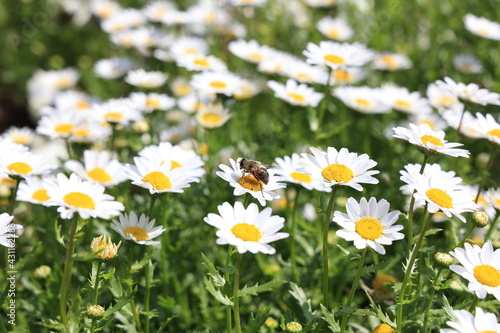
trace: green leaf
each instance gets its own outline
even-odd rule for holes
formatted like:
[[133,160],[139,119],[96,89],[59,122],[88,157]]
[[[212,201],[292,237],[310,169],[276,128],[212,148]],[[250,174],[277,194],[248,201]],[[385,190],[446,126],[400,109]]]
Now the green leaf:
[[223,295],[219,288],[215,288],[215,287],[212,280],[208,279],[209,278],[204,277],[204,283],[206,288],[213,297],[217,300],[225,305],[229,306],[233,306],[233,303],[227,296]]
[[334,311],[330,312],[326,307],[321,304],[320,305],[322,314],[322,318],[327,322],[331,331],[335,333],[340,331],[340,324],[339,322],[335,320]]
[[315,318],[315,314],[311,309],[311,300],[307,298],[306,294],[305,294],[304,290],[294,283],[290,283],[291,290],[289,290],[289,292],[297,301],[307,321],[311,321]]
[[370,305],[374,312],[373,314],[382,321],[382,322],[387,324],[392,327],[397,327],[396,322],[391,319],[390,316],[385,313],[380,306],[375,303],[371,296],[367,291],[366,294],[367,296],[370,301]]
[[220,287],[225,285],[226,281],[217,270],[215,266],[212,261],[211,261],[205,256],[203,252],[201,254],[203,262],[202,264],[208,269],[208,274],[212,279],[215,286]]
[[250,319],[245,328],[243,331],[245,333],[257,333],[259,330],[265,323],[269,315],[271,308],[271,306],[267,306],[269,307],[260,308],[259,312],[258,312],[256,317],[254,318],[252,313]]
[[245,287],[240,290],[238,294],[241,296],[250,295],[256,295],[260,293],[274,290],[278,288],[287,281],[279,280],[275,280],[262,284],[263,285],[256,284],[255,286],[249,287]]

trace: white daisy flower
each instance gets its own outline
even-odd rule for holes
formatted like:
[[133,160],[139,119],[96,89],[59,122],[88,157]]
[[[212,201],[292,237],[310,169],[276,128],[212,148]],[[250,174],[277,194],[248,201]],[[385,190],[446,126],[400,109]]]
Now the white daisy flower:
[[466,29],[472,33],[481,37],[496,40],[500,40],[500,23],[493,21],[491,21],[483,17],[479,17],[469,13],[469,14],[465,15],[464,20],[464,24]]
[[332,190],[326,186],[323,178],[313,178],[311,175],[297,171],[301,166],[301,155],[295,153],[290,156],[285,156],[282,158],[279,157],[274,160],[277,166],[276,170],[276,174],[282,177],[282,181],[298,184],[309,190],[316,190],[325,192],[329,192]]
[[460,126],[460,133],[470,138],[478,139],[482,138],[482,134],[477,129],[477,125],[478,119],[472,115],[469,111],[464,111],[464,105],[460,103],[456,107],[447,110],[442,113],[442,117],[446,122],[449,127],[456,129]]
[[165,16],[170,12],[177,10],[176,6],[173,2],[160,0],[156,1],[149,2],[144,6],[142,10],[145,16],[150,20],[156,22],[161,22]]
[[312,155],[307,153],[302,154],[302,159],[301,163],[303,167],[299,171],[309,174],[315,178],[323,178],[327,186],[331,187],[338,185],[351,187],[359,191],[363,191],[362,183],[369,184],[376,184],[380,181],[371,176],[380,173],[376,170],[369,170],[378,164],[375,161],[371,160],[367,154],[357,155],[359,154],[350,152],[346,148],[342,148],[338,151],[332,147],[328,147],[325,153],[311,146]]
[[84,118],[82,114],[74,110],[62,110],[46,107],[37,127],[35,131],[39,134],[48,136],[53,139],[60,138],[67,138],[71,136],[75,128],[79,126],[84,122]]
[[492,104],[496,105],[500,105],[500,94],[481,88],[475,83],[465,84],[460,82],[456,82],[449,77],[445,77],[443,81],[439,80],[435,82],[437,85],[449,90],[452,93],[459,98],[470,102],[482,105]]
[[411,123],[413,123],[417,125],[427,124],[432,130],[436,131],[445,130],[448,126],[446,122],[442,118],[435,114],[431,112],[427,113],[417,113],[411,114],[409,119]]
[[128,125],[131,122],[140,120],[144,118],[143,114],[139,110],[139,105],[130,99],[126,98],[118,98],[114,99],[111,99],[100,104],[94,105],[93,109],[94,117],[103,123]]
[[125,164],[124,169],[126,175],[132,182],[132,184],[148,189],[151,194],[168,192],[179,193],[184,192],[183,188],[190,187],[190,183],[199,181],[188,168],[172,168],[172,162],[167,160],[161,160],[158,156],[150,155],[147,157],[135,157],[134,159],[135,165]]
[[353,30],[345,20],[340,18],[324,17],[317,22],[316,27],[322,34],[331,39],[340,41],[344,41],[349,39],[353,36],[354,32]]
[[20,237],[15,233],[17,229],[18,230],[24,227],[18,224],[11,223],[14,217],[6,213],[2,213],[0,216],[0,245],[4,246],[8,248],[15,247],[15,241],[10,239]]
[[95,63],[94,68],[94,72],[96,76],[106,79],[115,79],[121,77],[132,68],[132,61],[130,58],[126,58],[114,57],[116,58],[101,59]]
[[114,197],[104,193],[105,187],[99,184],[93,184],[83,180],[73,172],[69,178],[60,172],[54,184],[47,184],[48,195],[50,198],[50,204],[54,206],[59,206],[57,210],[60,214],[61,218],[66,219],[71,219],[75,213],[79,214],[81,218],[86,219],[90,217],[108,219],[113,216],[117,215],[124,210],[124,205],[120,202],[114,201]]
[[92,0],[90,3],[90,9],[92,13],[96,16],[101,19],[105,19],[110,17],[116,13],[121,9],[120,5],[115,1],[109,0]]
[[479,133],[480,137],[484,138],[499,145],[500,145],[500,125],[491,114],[482,115],[481,113],[476,113],[476,121],[470,126]]
[[238,196],[248,193],[256,199],[257,199],[262,206],[266,205],[266,200],[270,201],[275,200],[282,200],[281,196],[278,193],[272,192],[278,189],[286,187],[286,184],[278,182],[282,179],[274,174],[277,172],[271,168],[267,169],[269,176],[267,184],[255,178],[253,175],[246,172],[240,168],[240,163],[243,158],[239,158],[235,161],[229,157],[230,166],[224,164],[220,164],[219,167],[222,171],[217,171],[216,174],[223,179],[228,182],[230,186],[234,187],[233,195]]
[[292,79],[302,83],[313,83],[326,84],[328,76],[327,72],[324,68],[317,66],[310,65],[303,61],[298,60],[291,62],[290,66],[286,66],[285,71],[285,75]]
[[192,87],[198,91],[203,94],[214,94],[218,93],[230,96],[234,94],[242,83],[242,79],[238,76],[232,73],[228,72],[216,72],[206,71],[193,75],[191,82]]
[[192,177],[198,178],[205,174],[204,163],[202,159],[191,149],[185,149],[178,145],[174,145],[169,142],[162,142],[158,145],[148,146],[141,150],[138,155],[152,160],[156,160],[160,161],[160,165],[165,164],[166,161],[171,164],[171,169],[184,168],[188,170]]
[[139,27],[144,25],[147,21],[146,17],[140,10],[133,8],[124,8],[126,9],[121,9],[113,15],[108,18],[101,20],[101,26],[102,30],[109,33],[126,30]]
[[373,52],[364,45],[359,43],[355,43],[351,44],[347,43],[338,43],[330,41],[323,41],[318,45],[309,42],[306,49],[303,53],[307,58],[307,62],[311,64],[328,66],[333,69],[335,69],[347,66],[362,66],[373,58]]
[[160,244],[160,241],[151,240],[161,235],[166,229],[162,226],[155,226],[155,219],[151,219],[143,213],[139,218],[135,212],[131,211],[130,214],[119,214],[119,221],[113,220],[111,224],[111,228],[120,234],[125,240],[131,240],[140,245],[153,245]]
[[223,72],[227,70],[226,64],[220,59],[214,56],[210,55],[185,55],[175,58],[177,66],[185,68],[190,71],[208,71]]
[[359,87],[347,86],[342,86],[337,88],[333,91],[333,95],[339,99],[350,108],[356,111],[367,114],[377,114],[388,113],[391,111],[391,107],[383,97],[379,88],[372,88],[364,86]]
[[230,4],[234,6],[246,6],[259,7],[264,5],[267,1],[268,0],[229,0]]
[[455,178],[443,177],[443,172],[430,173],[423,175],[409,175],[408,179],[400,178],[416,190],[414,197],[416,201],[423,200],[427,203],[427,209],[430,213],[434,213],[441,210],[447,217],[457,216],[464,224],[467,220],[461,214],[465,212],[471,212],[477,210],[478,206],[474,202],[474,198]]
[[498,188],[490,188],[485,192],[485,196],[487,200],[490,204],[491,206],[500,211],[500,187]]
[[383,94],[383,98],[391,105],[393,109],[406,113],[413,114],[427,114],[433,112],[429,102],[426,98],[422,97],[419,92],[410,92],[407,88],[390,85],[384,85],[381,89],[381,93]]
[[158,71],[147,71],[143,69],[133,70],[128,72],[125,78],[125,82],[129,83],[131,85],[143,88],[157,88],[161,86],[165,83],[167,79],[167,75],[165,73]]
[[241,85],[240,85],[238,89],[234,92],[233,97],[239,100],[243,100],[248,99],[260,93],[261,89],[260,85],[248,79],[242,79]]
[[198,37],[186,36],[182,36],[170,45],[170,51],[174,58],[178,58],[189,55],[206,55],[208,51],[208,43],[202,38]]
[[219,103],[201,104],[196,114],[195,118],[202,127],[211,129],[221,127],[232,117],[228,109],[224,107],[222,103],[218,102]]
[[266,59],[270,57],[272,53],[272,49],[270,47],[263,45],[261,46],[258,42],[254,40],[247,41],[239,39],[241,40],[237,40],[229,42],[228,47],[229,51],[238,57],[244,60],[254,63],[259,63]]
[[46,71],[46,82],[50,87],[55,89],[60,90],[66,89],[74,87],[77,83],[80,77],[79,73],[76,69],[72,68],[67,68],[65,69],[49,71]]
[[[433,175],[438,178],[442,179],[446,182],[453,185],[457,190],[466,190],[465,186],[459,185],[463,182],[463,178],[457,177],[455,171],[446,171],[442,170],[441,165],[436,163],[434,164],[426,164],[422,174],[425,177],[429,177]],[[404,166],[404,170],[400,171],[401,176],[400,178],[406,185],[401,186],[400,189],[404,195],[412,195],[415,189],[415,179],[419,177],[420,174],[421,164],[408,164]]]
[[377,252],[383,255],[386,253],[385,249],[382,245],[391,245],[393,241],[403,239],[404,235],[398,232],[404,228],[400,225],[393,225],[397,222],[400,211],[395,211],[389,212],[389,203],[384,198],[378,202],[373,196],[369,201],[362,197],[359,203],[352,197],[347,200],[346,208],[347,214],[337,211],[334,214],[333,221],[339,224],[343,229],[336,232],[338,236],[348,241],[353,241],[354,245],[357,249],[363,249],[368,246],[372,248]]
[[39,204],[45,206],[52,206],[50,200],[51,198],[48,193],[48,186],[55,186],[46,184],[55,184],[55,177],[51,176],[46,176],[41,178],[37,177],[28,177],[19,183],[19,188],[17,193],[16,200],[20,201],[29,202],[35,204]]
[[417,125],[410,123],[410,129],[403,127],[398,127],[394,128],[394,137],[405,140],[414,145],[423,149],[425,153],[434,154],[443,154],[455,157],[469,157],[469,151],[467,150],[456,148],[464,145],[460,143],[451,143],[444,140],[445,135],[445,131],[433,131],[427,124]]
[[454,318],[450,321],[445,322],[451,328],[447,329],[440,329],[440,333],[491,333],[500,332],[500,325],[495,314],[485,312],[477,306],[475,310],[475,315],[466,310],[453,310]]
[[17,144],[13,144],[3,148],[5,148],[0,155],[0,172],[9,175],[24,178],[32,176],[48,174],[58,166],[49,163],[49,157],[45,155],[39,155],[23,149],[19,148]]
[[459,70],[464,73],[469,74],[478,74],[482,72],[483,71],[483,67],[480,61],[475,57],[471,55],[465,54],[459,54],[455,56],[454,55],[453,62],[454,66]]
[[187,78],[183,77],[176,77],[172,82],[170,85],[172,91],[175,96],[180,97],[186,96],[192,93],[192,89]]
[[500,248],[494,251],[491,242],[487,242],[481,247],[464,243],[465,249],[458,248],[449,253],[459,261],[461,265],[451,265],[450,269],[469,281],[468,287],[470,291],[475,292],[476,296],[481,299],[486,298],[487,294],[492,294],[496,299],[500,301]]
[[341,85],[348,85],[355,84],[359,82],[365,78],[366,74],[364,68],[360,67],[346,67],[342,68],[332,70],[330,77],[330,86]]
[[22,127],[22,128],[14,126],[10,126],[2,135],[4,137],[8,137],[12,142],[26,146],[30,146],[33,142],[35,138],[35,131],[30,128],[26,127]]
[[322,99],[324,95],[323,93],[317,93],[314,89],[309,87],[305,84],[299,84],[294,80],[288,79],[285,85],[272,80],[267,82],[268,87],[274,91],[276,97],[284,100],[289,103],[293,105],[302,106],[309,106],[316,107]]
[[460,104],[459,100],[456,94],[452,92],[447,88],[441,85],[439,85],[432,83],[427,86],[426,95],[431,105],[440,111],[452,108],[459,104]]
[[69,160],[64,163],[65,167],[72,172],[73,172],[83,179],[92,183],[97,183],[106,187],[110,187],[120,183],[127,179],[123,174],[123,165],[116,159],[112,159],[112,155],[109,151],[105,151],[85,150],[83,158],[83,163],[75,160]]
[[270,74],[286,75],[287,69],[300,60],[292,54],[272,49],[268,52],[270,53],[267,58],[260,62],[257,67],[257,70],[263,73]]
[[98,141],[104,141],[110,136],[112,132],[110,128],[107,123],[103,123],[97,120],[92,119],[82,123],[74,128],[68,140],[72,142],[85,143],[94,143]]
[[98,100],[90,96],[84,92],[79,91],[75,90],[66,90],[57,93],[55,97],[54,103],[55,109],[62,110],[66,110],[82,112],[85,116],[88,113],[86,112],[91,111],[91,105]]
[[165,94],[153,93],[148,94],[141,92],[132,92],[128,98],[137,105],[137,108],[146,112],[151,112],[155,110],[167,111],[173,108],[176,103],[174,99]]
[[244,253],[248,251],[254,253],[274,254],[277,251],[267,243],[288,237],[289,233],[276,232],[283,228],[285,220],[281,217],[276,215],[272,216],[272,208],[268,207],[259,212],[258,206],[252,202],[246,209],[241,202],[236,202],[233,207],[227,201],[218,207],[219,215],[210,213],[204,218],[204,222],[217,228],[217,244],[222,245],[229,244],[237,247],[238,253]]
[[408,69],[412,67],[412,63],[410,59],[406,55],[402,54],[394,53],[381,53],[376,55],[373,61],[373,68],[377,70],[384,70],[389,71],[404,70]]

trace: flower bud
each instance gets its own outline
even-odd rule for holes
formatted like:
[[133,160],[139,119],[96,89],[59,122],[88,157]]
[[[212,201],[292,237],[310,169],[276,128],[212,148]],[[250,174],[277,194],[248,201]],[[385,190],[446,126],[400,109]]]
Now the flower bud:
[[45,265],[41,265],[34,270],[34,276],[39,279],[44,279],[48,277],[51,273],[51,269],[49,266]]
[[474,225],[475,226],[479,228],[483,228],[488,225],[489,219],[486,213],[482,211],[474,211],[472,214],[472,222]]
[[86,311],[86,315],[91,319],[101,319],[104,315],[105,310],[104,309],[102,306],[98,305],[88,305]]
[[433,258],[436,265],[440,267],[445,268],[449,267],[454,261],[454,259],[450,254],[441,252],[437,252],[434,256]]
[[286,328],[287,332],[301,332],[302,330],[302,325],[300,323],[296,322],[291,322],[286,324]]

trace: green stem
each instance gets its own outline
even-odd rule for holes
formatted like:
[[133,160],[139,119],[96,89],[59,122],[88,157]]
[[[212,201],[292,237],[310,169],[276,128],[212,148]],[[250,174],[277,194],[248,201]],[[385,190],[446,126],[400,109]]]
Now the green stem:
[[16,181],[16,183],[12,192],[7,212],[10,216],[13,213],[16,201],[17,195],[18,190],[21,179],[23,179],[18,176],[12,176],[10,177]]
[[238,258],[237,267],[234,284],[233,295],[233,303],[234,319],[235,323],[236,333],[242,333],[240,318],[239,307],[239,291],[240,275],[241,261],[242,263],[243,254],[239,254]]
[[[134,321],[139,332],[143,332],[142,327],[138,312],[135,303],[135,298],[130,302],[131,310],[133,315]],[[138,245],[134,242],[133,241],[131,246],[128,263],[129,267],[129,274],[131,280],[132,278],[132,271],[133,259],[134,251],[137,246]],[[129,292],[132,292],[133,286],[129,284]]]
[[474,228],[474,226],[471,222],[466,232],[460,242],[454,247],[462,247],[465,242],[468,238],[472,232]]
[[476,307],[479,300],[479,299],[476,294],[474,297],[474,299],[469,307],[468,311],[472,313],[476,312],[475,311],[475,307]]
[[[150,302],[150,296],[152,284],[151,278],[152,268],[152,261],[150,258],[145,268],[145,290],[144,307],[144,311],[146,315],[145,324],[145,332],[148,333],[150,332],[150,322],[149,318]],[[146,252],[149,252],[149,247],[147,247]]]
[[71,279],[72,270],[73,266],[73,258],[75,243],[75,236],[78,224],[78,218],[76,214],[71,220],[70,224],[70,230],[68,238],[67,249],[65,258],[65,262],[64,269],[61,286],[60,295],[60,305],[61,319],[64,326],[67,332],[70,332],[69,327],[68,316],[66,312],[67,310],[67,303],[68,295]]
[[475,203],[477,203],[479,199],[481,192],[484,186],[484,184],[487,178],[489,169],[491,168],[497,149],[494,149],[497,147],[494,147],[490,155],[487,163],[484,170],[483,171],[480,183],[478,189],[475,199]]
[[[225,330],[229,333],[233,332],[232,331],[232,310],[229,306],[226,309],[226,323],[227,329]],[[231,265],[231,258],[234,248],[231,244],[228,248],[228,250],[225,263],[226,267]],[[229,283],[230,279],[230,274],[229,272],[225,272],[224,277],[226,281],[226,283]]]
[[[99,278],[102,266],[102,261],[100,260],[94,260],[92,265],[95,265],[96,274],[95,276],[93,293],[92,300],[92,305],[97,305],[98,303],[98,293],[100,281],[100,278]],[[96,319],[92,319],[92,323],[91,330],[92,333],[95,332],[95,325],[97,321]]]
[[301,192],[299,186],[297,189],[289,219],[290,223],[290,246],[291,268],[292,277],[296,282],[298,279],[296,251],[296,239],[295,241],[296,233],[296,212],[298,204],[299,193]]
[[[421,246],[425,237],[425,234],[429,226],[433,214],[428,214],[425,220],[424,225],[422,229],[416,244],[415,245],[406,269],[404,278],[399,293],[397,304],[397,313],[396,317],[397,325],[397,332],[403,332],[403,307],[405,299],[405,295],[406,289],[410,281],[411,277],[412,268],[414,264]],[[427,210],[427,204],[426,207]]]
[[[407,237],[408,247],[410,250],[412,245],[413,239],[413,220],[414,208],[415,200],[414,195],[416,192],[416,190],[414,190],[410,200],[410,203],[408,213],[408,235]],[[429,158],[430,157],[425,154],[424,155],[424,159],[419,172],[422,175]]]
[[328,71],[328,75],[326,84],[324,90],[324,101],[323,99],[322,104],[318,118],[318,125],[316,131],[316,139],[318,139],[320,135],[321,131],[320,131],[324,116],[326,112],[327,107],[331,93],[329,91],[330,86],[331,82],[331,77],[332,69],[331,67]]
[[329,271],[328,254],[328,236],[329,226],[332,219],[332,213],[334,205],[336,190],[337,192],[337,186],[333,186],[331,194],[325,214],[325,218],[323,224],[323,242],[322,246],[323,268],[323,302],[324,306],[328,309],[330,308],[329,295],[329,286],[328,275]]
[[488,230],[484,238],[484,242],[487,242],[493,231],[496,230],[496,225],[499,219],[500,213],[500,211],[497,210],[496,213],[496,215],[494,219],[490,225]]
[[155,194],[151,194],[153,195],[150,195],[149,214],[149,218],[152,219],[154,215],[154,208],[157,197],[157,195]]
[[427,303],[424,316],[423,331],[423,332],[427,332],[428,317],[435,293],[439,279],[443,269],[440,267],[437,272],[435,278],[434,282],[432,286],[429,294],[429,298]]
[[[367,252],[367,248],[365,248],[361,253],[361,258],[360,256],[357,272],[352,284],[350,292],[346,303],[346,307],[350,307],[351,304],[353,299],[360,279],[363,272],[364,263],[365,261],[365,257]],[[347,320],[349,315],[347,312],[344,312],[342,316],[341,324],[341,328],[340,333],[344,333],[347,324]]]

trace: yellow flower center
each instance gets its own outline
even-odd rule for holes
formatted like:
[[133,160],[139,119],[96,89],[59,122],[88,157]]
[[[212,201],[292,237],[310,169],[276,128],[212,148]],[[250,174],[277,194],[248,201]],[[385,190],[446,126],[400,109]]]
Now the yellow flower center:
[[199,53],[197,48],[186,48],[184,51],[185,54],[195,55]]
[[354,102],[359,106],[366,108],[371,108],[372,104],[371,102],[365,99],[359,98],[355,98]]
[[494,288],[500,286],[500,271],[496,268],[490,265],[483,264],[477,266],[473,268],[474,273],[473,273],[478,282],[484,285]]
[[286,95],[289,97],[293,100],[298,103],[303,103],[305,101],[305,97],[303,95],[296,93],[291,92]]
[[50,197],[47,193],[47,190],[43,189],[41,189],[36,191],[35,191],[32,196],[33,199],[42,202],[44,202],[50,199]]
[[150,98],[148,98],[146,102],[146,106],[150,108],[156,109],[160,108],[161,105],[158,99]]
[[228,85],[224,82],[222,81],[211,81],[209,85],[214,88],[219,89],[225,89],[227,86]]
[[171,170],[175,169],[176,168],[182,167],[182,166],[179,162],[173,161],[171,161]]
[[70,192],[63,197],[63,201],[69,205],[75,207],[80,208],[91,209],[95,209],[95,203],[93,199],[88,195],[80,192]]
[[204,68],[208,68],[210,65],[210,64],[207,58],[198,58],[193,61],[193,63],[196,65]]
[[260,62],[264,59],[263,58],[262,54],[255,52],[248,54],[248,58],[256,62]]
[[343,83],[349,83],[353,81],[354,79],[354,75],[342,69],[337,69],[333,74],[334,79],[338,82]]
[[353,173],[351,169],[346,166],[342,164],[332,164],[322,169],[321,173],[324,179],[331,182],[331,181],[338,182],[342,182],[346,183],[353,179]]
[[499,138],[500,138],[500,129],[494,129],[487,132],[487,134],[491,136],[493,136]]
[[309,82],[313,81],[313,80],[312,76],[306,73],[301,73],[303,72],[296,74],[296,78],[300,81],[305,81]]
[[261,238],[262,236],[261,232],[258,228],[253,225],[245,223],[239,223],[237,224],[231,228],[231,232],[238,238],[243,240],[244,241],[258,242]]
[[444,146],[443,142],[439,139],[435,137],[428,135],[423,135],[421,138],[422,143],[425,145],[429,144],[428,143],[432,144],[436,146]]
[[436,106],[450,106],[454,104],[456,102],[454,98],[450,96],[444,96],[438,100],[436,104],[438,105]]
[[95,168],[95,169],[87,171],[87,176],[92,179],[100,183],[107,183],[111,181],[112,181],[112,177],[107,173],[105,169],[101,168]]
[[489,31],[486,29],[479,29],[477,32],[478,34],[483,36],[487,36],[489,35]]
[[262,191],[263,187],[262,183],[253,176],[251,175],[245,175],[241,177],[240,177],[238,181],[239,184],[246,189],[254,191]]
[[379,238],[383,233],[383,229],[381,224],[378,220],[371,218],[363,218],[358,220],[355,226],[355,231],[363,238],[369,240],[375,240]]
[[14,143],[22,144],[23,145],[28,145],[30,141],[28,137],[24,135],[15,135],[17,136],[12,136],[11,138]]
[[430,200],[439,206],[445,208],[452,208],[453,206],[452,198],[445,192],[439,189],[435,188],[426,191],[426,194],[429,199]]
[[154,189],[162,191],[163,190],[167,190],[173,187],[171,183],[170,178],[161,172],[157,171],[153,171],[155,172],[148,173],[142,180],[143,182],[150,183],[153,187]]
[[338,29],[330,28],[332,29],[328,29],[328,31],[326,33],[327,36],[332,39],[336,39],[340,38],[341,35],[339,30]]
[[429,125],[430,128],[434,130],[435,128],[435,123],[433,121],[429,120],[421,120],[419,123],[419,125],[425,124]]
[[106,121],[111,122],[115,122],[117,123],[123,120],[123,114],[116,112],[108,112],[110,113],[106,113],[105,117]]
[[296,172],[292,172],[290,175],[291,178],[299,182],[306,183],[310,183],[312,182],[312,178],[310,175],[303,173]]
[[383,63],[389,67],[389,69],[394,70],[398,68],[398,64],[394,56],[390,55],[384,55],[380,58]]
[[88,103],[81,101],[80,101],[75,104],[76,109],[81,110],[85,110],[90,108],[90,105]]
[[66,77],[60,77],[56,82],[56,86],[59,88],[67,88],[71,83],[70,79]]
[[379,325],[371,332],[374,333],[394,333],[395,331],[395,330],[391,328],[388,324],[383,323]]
[[324,60],[333,64],[337,65],[341,65],[345,63],[345,61],[342,57],[335,55],[330,54],[324,56]]
[[69,135],[72,131],[75,125],[68,123],[64,124],[60,124],[55,127],[55,132],[64,135]]
[[143,241],[147,240],[149,236],[147,232],[143,229],[138,227],[129,227],[123,230],[124,235],[125,234],[130,234],[138,241]]
[[499,331],[493,331],[490,330],[486,331],[481,331],[478,333],[496,333]]
[[396,100],[394,104],[395,107],[398,108],[404,109],[413,110],[413,105],[410,103],[406,101],[402,100]]
[[204,123],[209,126],[212,126],[220,124],[222,120],[220,116],[212,113],[208,113],[204,115],[203,114],[202,120],[203,118]]
[[81,139],[82,138],[91,136],[91,135],[90,131],[86,128],[80,128],[76,130],[75,129],[74,136]]
[[9,171],[24,175],[26,175],[34,170],[32,168],[29,164],[22,162],[15,162],[7,166],[7,168]]
[[184,96],[190,93],[191,89],[189,85],[181,84],[182,85],[177,85],[174,89],[174,93],[179,96]]
[[386,274],[384,274],[375,277],[372,283],[374,289],[376,293],[381,294],[387,294],[393,291],[392,290],[392,289],[387,287],[388,284],[391,284],[397,282],[397,280],[394,276]]

